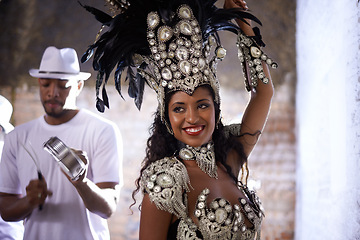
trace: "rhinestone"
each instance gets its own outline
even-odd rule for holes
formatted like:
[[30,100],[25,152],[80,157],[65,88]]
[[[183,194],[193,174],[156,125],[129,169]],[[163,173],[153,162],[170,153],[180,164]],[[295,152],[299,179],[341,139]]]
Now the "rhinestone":
[[199,202],[197,206],[199,209],[203,209],[205,206],[204,202]]
[[179,156],[184,160],[189,160],[193,158],[194,156],[194,154],[189,149],[183,148],[179,151]]
[[188,55],[189,55],[188,51],[185,47],[181,47],[177,49],[175,53],[178,60],[186,60],[188,59]]
[[168,88],[171,89],[173,88],[173,83],[171,82],[168,83]]
[[210,45],[214,45],[216,42],[215,38],[213,38],[215,37],[211,35],[209,38],[209,43]]
[[171,50],[175,50],[177,47],[177,45],[173,42],[169,44],[169,49]]
[[245,199],[241,199],[241,203],[244,204],[246,204],[246,200]]
[[231,205],[227,205],[226,204],[225,209],[227,212],[231,212],[232,210],[232,206]]
[[171,38],[173,34],[172,29],[168,26],[164,26],[162,27],[158,30],[159,34],[158,37],[159,35],[159,40],[163,42],[167,41]]
[[161,58],[165,59],[167,57],[167,53],[165,51],[160,53],[161,54]]
[[169,51],[171,52],[168,52],[168,57],[170,58],[174,58],[175,54],[173,51]]
[[188,47],[192,46],[191,45],[191,41],[187,40],[185,42],[185,46]]
[[197,58],[193,58],[192,57],[191,62],[193,65],[197,65],[198,63],[198,59]]
[[198,199],[201,201],[204,201],[206,198],[207,197],[203,194],[201,194]]
[[215,209],[219,208],[219,204],[217,202],[213,202],[212,204],[212,208]]
[[177,69],[177,65],[175,64],[171,64],[170,67],[171,71],[176,71]]
[[262,72],[258,74],[258,78],[261,79],[263,79],[265,77],[263,72]]
[[272,60],[270,58],[266,60],[266,63],[270,65],[271,63],[272,65]]
[[201,56],[201,52],[199,50],[195,50],[194,53],[194,54],[196,57],[200,57]]
[[234,232],[237,232],[238,230],[238,226],[234,226],[233,229]]
[[147,18],[147,22],[150,29],[154,29],[159,23],[160,19],[157,13],[153,12],[152,12],[148,14]]
[[160,44],[159,45],[159,50],[163,51],[166,50],[166,44],[162,43]]
[[215,221],[215,214],[213,212],[209,212],[208,215],[209,220],[213,221],[214,219]]
[[166,80],[171,80],[172,78],[172,73],[169,68],[165,67],[166,68],[163,68],[161,72],[161,76]]
[[162,86],[165,87],[167,86],[167,81],[163,80],[162,82]]
[[177,39],[176,41],[177,45],[184,45],[184,40],[182,39]]
[[261,57],[261,59],[265,61],[267,58],[268,57],[264,54],[262,54]]
[[191,64],[187,61],[183,60],[185,61],[181,61],[179,64],[179,67],[181,71],[185,74],[190,74],[191,70]]
[[261,64],[261,60],[259,59],[254,59],[254,63],[257,65],[260,65]]
[[164,67],[165,66],[165,62],[161,60],[160,62],[159,60],[159,65],[160,67]]
[[256,58],[259,58],[260,57],[262,53],[261,51],[258,47],[252,46],[250,49],[251,55]]
[[257,65],[255,69],[256,69],[257,72],[261,72],[263,69],[261,65]]
[[147,182],[147,188],[152,189],[154,187],[154,183],[152,182]]
[[160,60],[161,58],[160,53],[159,55],[158,53],[154,55],[155,60]]
[[161,187],[159,186],[155,186],[154,188],[154,192],[157,193],[161,191]]
[[210,193],[210,190],[207,188],[206,187],[203,191],[204,194],[206,195]]
[[181,77],[181,73],[177,71],[176,73],[175,71],[174,77],[177,78],[177,79]]
[[249,61],[248,64],[249,67],[253,67],[254,65],[255,64],[251,61]]
[[231,223],[231,219],[227,218],[229,219],[226,219],[225,223],[226,225],[230,225]]
[[191,17],[191,10],[186,6],[181,6],[179,9],[179,16],[185,19],[190,19]]
[[223,223],[226,219],[228,215],[224,209],[222,208],[218,208],[215,212],[215,216],[216,222],[221,223]]
[[191,35],[193,31],[193,29],[191,25],[190,26],[189,22],[185,21],[181,21],[180,24],[180,30],[182,34],[187,35]]
[[247,203],[244,208],[246,212],[252,211],[251,210],[251,208]]
[[164,188],[171,187],[174,183],[173,179],[170,175],[166,174],[161,174],[157,179],[157,181],[156,181],[160,186]]
[[219,59],[223,59],[226,55],[226,49],[222,47],[219,47],[216,51],[216,55]]
[[153,181],[155,181],[157,177],[157,175],[153,174],[155,175],[150,176],[150,180]]
[[195,43],[194,46],[196,49],[200,49],[201,48],[201,44],[199,43]]
[[200,217],[201,215],[201,210],[197,209],[196,209],[194,214],[196,217]]
[[224,199],[220,199],[219,202],[220,206],[223,207],[226,205],[226,200]]
[[266,84],[269,82],[269,79],[265,77],[265,78],[262,79],[262,82]]
[[198,63],[199,61],[198,65],[201,70],[205,67],[206,63],[204,59],[203,58],[199,58],[199,59]]
[[169,65],[173,62],[169,59],[166,59],[165,62],[168,66]]
[[193,73],[195,74],[200,70],[196,67],[194,67],[192,70]]
[[209,70],[207,69],[205,69],[204,72],[205,75],[209,75]]
[[161,194],[161,195],[167,199],[171,198],[172,194],[171,195],[171,190],[167,188],[163,190]]
[[153,46],[154,44],[155,46],[156,41],[154,39],[150,39],[149,41],[149,45]]
[[153,53],[157,53],[158,51],[157,47],[155,46],[151,47],[152,54]]
[[253,219],[254,218],[254,214],[253,213],[249,213],[248,216],[249,219]]
[[274,62],[274,63],[271,64],[271,66],[274,70],[275,69],[278,67],[278,64]]

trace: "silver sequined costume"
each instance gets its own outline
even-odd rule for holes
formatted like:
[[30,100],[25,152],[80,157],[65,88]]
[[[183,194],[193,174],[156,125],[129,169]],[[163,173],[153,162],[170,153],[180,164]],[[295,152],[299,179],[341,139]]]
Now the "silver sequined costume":
[[[232,239],[247,240],[260,239],[260,229],[263,213],[260,209],[260,201],[253,191],[249,191],[245,185],[239,187],[248,199],[239,198],[239,203],[232,206],[227,200],[220,198],[214,199],[208,207],[206,203],[206,199],[211,190],[205,188],[198,197],[194,214],[198,219],[198,225],[196,225],[190,217],[188,212],[187,193],[191,188],[190,180],[185,166],[177,157],[167,157],[159,160],[151,164],[145,169],[141,178],[141,186],[143,192],[149,194],[150,200],[155,204],[158,209],[164,210],[175,215],[179,218],[176,235],[176,239],[182,240],[189,239]],[[248,228],[245,224],[245,218],[252,224],[252,228]]]

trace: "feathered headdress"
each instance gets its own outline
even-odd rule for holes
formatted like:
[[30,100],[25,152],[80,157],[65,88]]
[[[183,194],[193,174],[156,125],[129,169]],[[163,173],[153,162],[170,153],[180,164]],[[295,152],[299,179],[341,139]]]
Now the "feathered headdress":
[[[114,69],[115,86],[121,97],[121,75],[125,70],[126,74],[125,81],[129,81],[128,93],[140,110],[142,102],[145,83],[157,92],[161,116],[164,121],[165,94],[172,91],[181,90],[191,95],[197,86],[208,84],[214,89],[216,103],[220,101],[219,96],[218,81],[216,75],[216,62],[224,57],[226,52],[221,46],[219,37],[217,33],[220,30],[227,30],[236,34],[240,31],[239,27],[231,22],[232,19],[239,19],[245,22],[246,18],[262,24],[257,18],[248,12],[239,8],[229,9],[220,9],[215,6],[215,0],[120,0],[111,2],[112,6],[118,7],[120,13],[113,17],[93,7],[84,6],[89,12],[93,13],[98,21],[109,28],[95,43],[90,46],[82,58],[82,62],[87,61],[93,54],[93,67],[98,73],[96,84],[97,101],[96,105],[98,110],[103,112],[105,107],[110,107],[105,87],[111,73]],[[263,45],[259,34],[256,38],[258,44]],[[98,96],[102,86],[102,99]]]

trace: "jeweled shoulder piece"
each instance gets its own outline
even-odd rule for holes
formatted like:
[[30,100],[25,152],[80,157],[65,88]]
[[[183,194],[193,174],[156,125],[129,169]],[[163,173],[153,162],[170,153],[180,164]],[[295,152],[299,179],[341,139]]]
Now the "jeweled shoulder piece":
[[[252,87],[257,87],[258,83],[259,78],[264,84],[268,84],[269,80],[266,76],[263,69],[262,62],[264,62],[268,65],[273,68],[277,68],[278,64],[265,54],[256,43],[253,39],[247,36],[241,32],[239,32],[237,40],[237,45],[239,50],[238,55],[239,60],[243,63],[243,71],[245,79],[245,84],[247,91],[251,91]],[[247,68],[249,71],[247,74]],[[249,79],[247,78],[249,74]]]
[[151,201],[154,202],[157,208],[163,210],[175,215],[180,218],[186,216],[187,212],[187,207],[184,201],[184,192],[190,191],[190,180],[185,167],[186,166],[174,157],[172,158],[166,158],[158,160],[147,167],[144,171],[141,178],[140,184],[142,191],[148,193]]

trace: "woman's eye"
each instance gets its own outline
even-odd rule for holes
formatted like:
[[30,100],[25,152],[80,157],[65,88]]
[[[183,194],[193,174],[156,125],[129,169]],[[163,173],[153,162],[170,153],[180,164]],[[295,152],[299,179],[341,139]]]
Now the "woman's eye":
[[183,111],[183,108],[181,107],[176,107],[173,109],[173,113],[174,112],[178,113]]
[[209,105],[204,103],[205,104],[201,104],[198,106],[200,109],[204,109],[208,107],[209,107]]

